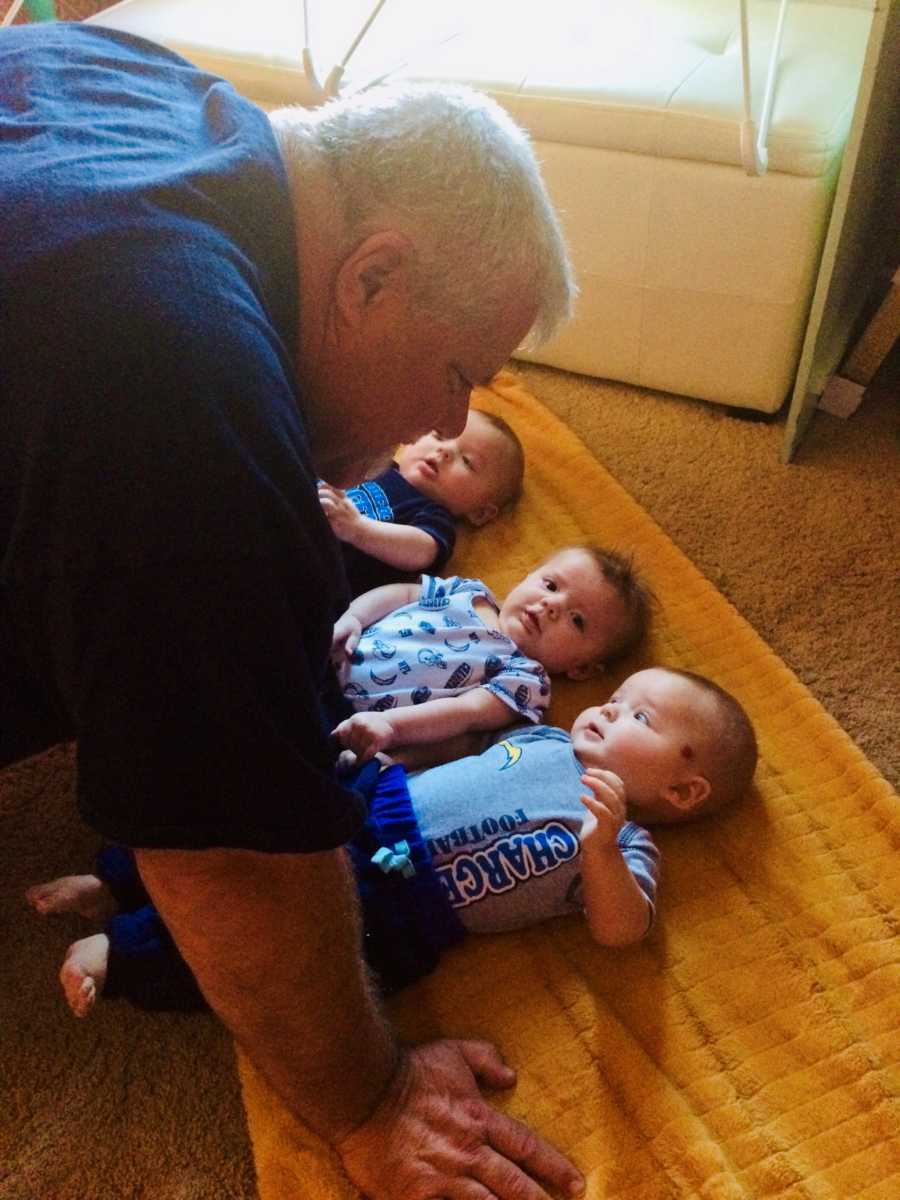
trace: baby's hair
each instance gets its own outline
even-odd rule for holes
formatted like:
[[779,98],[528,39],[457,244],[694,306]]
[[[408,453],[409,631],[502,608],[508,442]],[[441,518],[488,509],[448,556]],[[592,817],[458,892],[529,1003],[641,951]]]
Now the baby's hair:
[[508,422],[502,417],[487,410],[473,407],[471,411],[476,412],[504,436],[513,454],[509,475],[508,485],[496,499],[496,503],[501,511],[510,507],[519,499],[522,490],[525,466],[525,454],[520,438]]
[[709,678],[684,669],[665,667],[665,671],[689,681],[713,700],[715,716],[702,766],[704,775],[710,780],[711,792],[703,804],[691,811],[693,816],[705,815],[728,806],[746,793],[754,775],[758,757],[757,736],[744,709],[734,696]]
[[616,663],[632,652],[645,638],[656,601],[654,594],[636,570],[630,556],[590,544],[581,544],[566,548],[581,551],[592,558],[609,584],[613,587],[624,603],[627,617],[626,623],[605,654],[604,660],[607,667]]

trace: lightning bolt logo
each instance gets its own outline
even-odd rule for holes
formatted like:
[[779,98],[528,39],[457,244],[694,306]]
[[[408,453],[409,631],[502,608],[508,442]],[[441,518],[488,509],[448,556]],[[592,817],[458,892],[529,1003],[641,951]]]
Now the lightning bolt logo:
[[522,749],[507,739],[497,743],[506,753],[506,759],[498,770],[503,770],[513,766],[518,762],[522,755]]

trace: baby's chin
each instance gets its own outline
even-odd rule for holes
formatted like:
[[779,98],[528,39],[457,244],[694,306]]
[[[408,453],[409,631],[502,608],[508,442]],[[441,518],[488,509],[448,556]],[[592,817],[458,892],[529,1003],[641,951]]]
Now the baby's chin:
[[603,750],[603,742],[597,737],[587,738],[584,734],[573,737],[573,748],[580,763],[584,768],[615,769],[608,765]]

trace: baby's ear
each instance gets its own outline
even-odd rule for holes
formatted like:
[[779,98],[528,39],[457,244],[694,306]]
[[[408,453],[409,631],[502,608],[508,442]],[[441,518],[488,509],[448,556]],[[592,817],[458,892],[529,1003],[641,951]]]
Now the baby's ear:
[[566,677],[576,681],[580,681],[595,677],[604,673],[606,669],[606,665],[604,661],[600,659],[596,659],[579,665],[571,669],[566,672]]
[[701,775],[693,775],[683,782],[669,786],[664,792],[665,799],[684,817],[688,816],[707,799],[711,791],[711,785],[708,779]]
[[499,511],[498,506],[492,503],[488,503],[466,514],[466,520],[475,527],[479,527],[490,522],[497,516]]

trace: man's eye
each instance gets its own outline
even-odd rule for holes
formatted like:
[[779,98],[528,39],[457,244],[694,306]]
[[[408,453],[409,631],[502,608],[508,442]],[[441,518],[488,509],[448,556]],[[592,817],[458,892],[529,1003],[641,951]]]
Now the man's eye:
[[461,458],[463,463],[467,468],[472,469],[473,467],[472,460],[466,455],[462,455]]
[[572,617],[573,625],[581,632],[583,632],[585,628],[585,621],[582,615],[575,613]]
[[634,713],[634,719],[642,723],[649,725],[649,716],[646,712],[639,710]]

